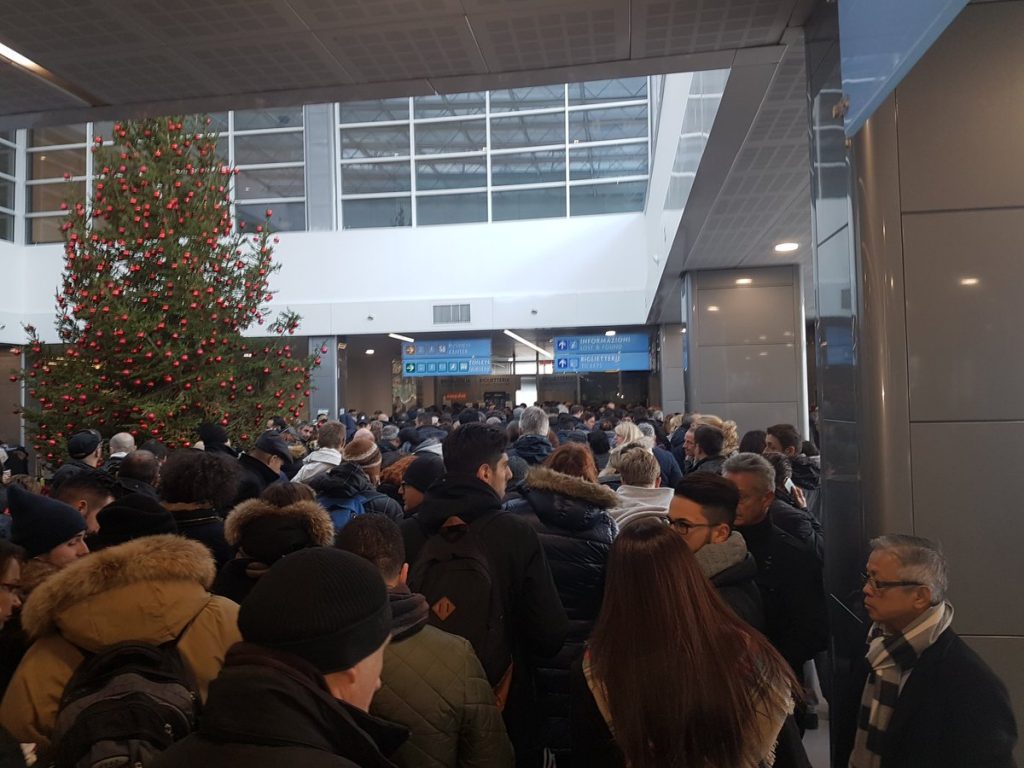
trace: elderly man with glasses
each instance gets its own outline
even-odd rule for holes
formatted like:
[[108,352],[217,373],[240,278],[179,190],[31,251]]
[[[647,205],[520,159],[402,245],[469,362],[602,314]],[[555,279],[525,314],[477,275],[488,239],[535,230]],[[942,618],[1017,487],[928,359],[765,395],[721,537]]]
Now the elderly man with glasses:
[[953,607],[945,598],[948,582],[946,561],[937,545],[927,539],[892,534],[872,540],[863,589],[865,610],[873,623],[869,631],[864,685],[849,768],[1012,768],[1017,729],[1006,688],[989,667],[952,629]]

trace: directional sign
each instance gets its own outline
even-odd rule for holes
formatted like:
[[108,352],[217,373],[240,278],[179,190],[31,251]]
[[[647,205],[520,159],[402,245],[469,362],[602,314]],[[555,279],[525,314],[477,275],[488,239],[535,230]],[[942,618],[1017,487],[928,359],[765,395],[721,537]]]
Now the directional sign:
[[430,377],[456,375],[488,375],[492,374],[491,339],[459,339],[457,340],[437,340],[409,343],[403,346],[403,373],[405,377]]
[[620,334],[615,336],[595,335],[556,337],[554,343],[556,354],[554,365],[554,373],[571,373],[617,371],[643,371],[650,370],[649,337],[645,334]]

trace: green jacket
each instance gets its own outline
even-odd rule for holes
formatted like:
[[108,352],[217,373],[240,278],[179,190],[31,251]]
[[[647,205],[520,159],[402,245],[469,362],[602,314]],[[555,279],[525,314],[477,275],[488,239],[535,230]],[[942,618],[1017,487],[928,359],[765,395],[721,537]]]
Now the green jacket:
[[409,740],[390,757],[401,768],[509,768],[514,765],[513,750],[491,688],[481,665],[468,641],[430,626],[425,626],[409,636],[390,643],[385,652],[381,689],[373,699],[371,714],[405,726],[412,732]]

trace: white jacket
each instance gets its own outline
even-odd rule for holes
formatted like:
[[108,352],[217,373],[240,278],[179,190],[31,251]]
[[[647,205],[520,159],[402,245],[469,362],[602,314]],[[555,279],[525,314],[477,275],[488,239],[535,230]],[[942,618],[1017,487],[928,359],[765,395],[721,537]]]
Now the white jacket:
[[292,479],[293,482],[303,482],[307,483],[316,477],[339,465],[342,460],[342,454],[338,450],[331,448],[321,448],[309,454],[305,459],[301,468]]

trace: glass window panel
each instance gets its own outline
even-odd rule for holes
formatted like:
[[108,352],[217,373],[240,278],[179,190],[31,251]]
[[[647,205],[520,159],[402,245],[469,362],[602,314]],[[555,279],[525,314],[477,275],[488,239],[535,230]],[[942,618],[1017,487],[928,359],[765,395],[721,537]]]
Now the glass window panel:
[[208,127],[209,130],[213,132],[222,132],[228,129],[228,112],[216,112],[208,115],[211,121]]
[[14,207],[15,186],[13,182],[0,179],[0,207],[11,209],[15,208]]
[[13,240],[14,232],[14,218],[12,214],[6,214],[0,213],[0,239],[9,241]]
[[303,133],[299,132],[292,133],[273,133],[267,134],[245,135],[235,137],[235,163],[239,165],[265,163],[303,161]]
[[416,154],[424,154],[484,151],[486,146],[486,133],[485,120],[477,120],[430,124],[417,124],[416,129]]
[[565,122],[564,112],[535,115],[491,118],[491,148],[496,149],[565,144]]
[[570,180],[643,175],[648,174],[648,144],[645,142],[636,144],[578,148],[570,147]]
[[569,105],[584,104],[647,98],[647,77],[636,77],[609,80],[593,81],[581,83],[573,83],[568,85]]
[[643,211],[647,182],[639,181],[571,187],[570,192],[570,210],[572,216],[611,213]]
[[4,130],[0,132],[0,140],[5,141],[12,143],[15,143],[16,139],[16,135],[14,130]]
[[275,231],[304,231],[306,227],[305,204],[300,202],[291,203],[277,203],[270,205],[260,204],[244,205],[240,204],[236,206],[236,216],[238,220],[246,223],[249,230],[256,225],[264,224],[266,211],[270,209],[273,215],[270,220],[270,230]]
[[91,140],[98,136],[104,139],[104,141],[111,141],[113,138],[113,121],[102,121],[93,123],[91,132],[89,135],[90,140]]
[[553,85],[491,91],[490,102],[492,112],[538,109],[564,106],[564,85]]
[[84,123],[67,126],[40,128],[32,130],[30,137],[30,146],[43,146],[82,143],[86,142],[86,127]]
[[491,171],[492,185],[496,186],[565,181],[565,154],[564,150],[544,150],[546,151],[491,155]]
[[409,98],[397,98],[351,102],[344,102],[340,104],[340,122],[345,123],[354,123],[384,121],[400,121],[409,119]]
[[411,198],[406,197],[360,200],[345,200],[342,204],[342,220],[344,229],[411,226],[412,221],[411,208]]
[[618,108],[585,110],[569,113],[569,142],[585,142],[648,137],[647,106],[634,106]]
[[66,202],[70,205],[77,201],[84,200],[85,192],[85,181],[69,183],[58,183],[29,186],[29,211],[39,212],[58,211],[62,202]]
[[0,173],[5,173],[13,176],[15,170],[15,156],[16,152],[14,148],[4,145],[0,145]]
[[302,107],[284,108],[234,111],[234,127],[235,131],[268,128],[301,127],[303,123]]
[[31,173],[30,178],[35,179],[62,178],[66,171],[74,176],[84,175],[86,170],[86,149],[68,149],[66,150],[50,150],[30,153]]
[[439,158],[434,160],[416,162],[417,190],[432,190],[486,187],[486,160],[482,158],[455,158],[449,159]]
[[408,192],[411,188],[411,177],[409,160],[393,163],[373,163],[346,165],[341,166],[341,187],[343,195],[394,192]]
[[216,142],[216,157],[227,164],[229,157],[229,140],[227,135],[221,135]]
[[705,147],[708,139],[705,135],[684,135],[680,136],[677,147],[676,155],[673,162],[673,173],[696,173]]
[[304,177],[304,169],[300,167],[290,168],[255,170],[241,170],[235,178],[235,192],[237,200],[289,197],[301,197],[305,196]]
[[417,198],[417,225],[452,224],[478,222],[487,222],[487,201],[485,193],[474,194],[435,196],[421,197]]
[[462,115],[483,114],[485,110],[485,92],[476,92],[474,93],[444,94],[417,97],[413,98],[414,115],[415,119],[443,117]]
[[30,235],[32,243],[44,243],[59,242],[63,240],[61,229],[63,222],[63,216],[54,216],[29,219],[30,225]]
[[341,158],[346,159],[398,157],[409,156],[410,146],[410,129],[408,125],[366,128],[345,128],[341,130]]
[[526,190],[495,191],[492,196],[492,220],[497,221],[564,217],[566,213],[566,199],[564,185],[563,187]]

